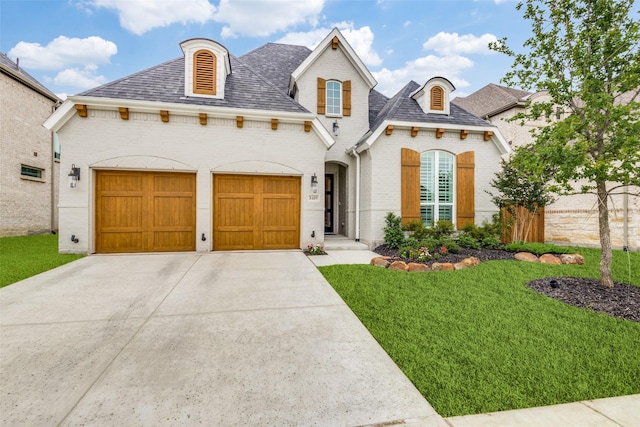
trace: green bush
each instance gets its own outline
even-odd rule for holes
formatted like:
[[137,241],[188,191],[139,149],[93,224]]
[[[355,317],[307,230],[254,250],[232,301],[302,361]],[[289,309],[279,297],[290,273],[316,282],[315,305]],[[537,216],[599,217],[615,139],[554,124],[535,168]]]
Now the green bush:
[[445,238],[451,236],[453,233],[455,228],[453,223],[448,220],[439,220],[432,228],[432,232],[434,237],[441,238]]
[[551,244],[540,243],[534,242],[515,242],[505,246],[504,248],[509,251],[516,252],[530,252],[534,254],[539,256],[546,253],[561,254],[569,252],[567,248]]
[[488,236],[488,237],[483,238],[481,243],[483,247],[491,249],[500,249],[502,246],[502,244],[499,237],[497,236]]
[[468,233],[466,232],[462,234],[461,234],[458,239],[458,244],[462,247],[479,250],[481,246],[480,242],[470,234],[466,234]]
[[385,218],[386,225],[384,229],[384,243],[390,248],[396,249],[401,247],[405,239],[401,224],[401,217],[397,216],[392,212],[388,212]]
[[[441,247],[445,247],[449,253],[455,254],[459,253],[460,249],[460,246],[454,240],[450,239],[444,239],[440,241],[440,245]],[[441,252],[443,252],[442,249]]]

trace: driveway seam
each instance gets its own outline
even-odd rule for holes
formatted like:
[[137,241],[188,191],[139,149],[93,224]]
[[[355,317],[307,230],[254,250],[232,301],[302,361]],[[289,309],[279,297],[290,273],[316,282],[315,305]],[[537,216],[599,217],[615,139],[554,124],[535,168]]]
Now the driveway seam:
[[[132,334],[130,338],[114,356],[112,359],[96,377],[81,395],[75,403],[57,425],[60,426],[65,422],[77,407],[80,402],[84,399],[89,392],[104,375],[106,373],[116,360],[135,338],[155,314],[160,306],[174,290],[191,270],[201,257],[202,256],[198,256],[191,265],[184,272],[159,303],[153,311],[149,314],[136,331]],[[141,316],[136,318],[145,318]],[[126,319],[117,319],[120,320],[128,320]]]

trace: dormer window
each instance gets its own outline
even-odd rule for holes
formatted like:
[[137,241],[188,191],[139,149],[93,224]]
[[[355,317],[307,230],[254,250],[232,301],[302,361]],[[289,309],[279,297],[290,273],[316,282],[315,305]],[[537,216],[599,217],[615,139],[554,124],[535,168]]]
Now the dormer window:
[[431,88],[430,101],[432,110],[437,110],[441,111],[444,110],[444,89],[440,86],[434,86]]
[[425,114],[450,114],[450,103],[449,101],[451,93],[456,89],[451,82],[442,77],[436,77],[427,81],[424,86],[423,86],[411,94],[410,97],[416,100]]
[[231,72],[229,54],[226,48],[219,44],[211,40],[205,39],[191,39],[180,43],[181,47],[184,53],[185,63],[185,96],[224,99],[226,79]]
[[193,63],[193,92],[199,94],[216,95],[216,57],[210,52],[206,50],[199,50],[194,54]]

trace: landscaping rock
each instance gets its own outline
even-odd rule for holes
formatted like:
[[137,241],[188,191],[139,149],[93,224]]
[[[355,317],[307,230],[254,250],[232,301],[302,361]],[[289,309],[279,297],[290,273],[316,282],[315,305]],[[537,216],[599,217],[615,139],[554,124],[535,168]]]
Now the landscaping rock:
[[540,263],[549,264],[559,265],[562,264],[561,259],[556,256],[552,254],[544,254],[540,256],[539,261]]
[[455,270],[460,270],[465,269],[470,267],[462,262],[460,262],[458,263],[453,264]]
[[384,258],[389,258],[387,257],[375,257],[377,258],[372,258],[370,262],[370,265],[379,267],[386,268],[389,266],[389,262]]
[[432,266],[432,270],[435,271],[446,271],[455,270],[455,268],[453,264],[449,263],[433,263]]
[[428,265],[420,263],[409,263],[408,266],[408,271],[411,272],[425,272],[430,270]]
[[577,264],[582,265],[585,263],[584,258],[582,255],[578,254],[564,254],[560,255],[561,264]]
[[477,266],[480,264],[480,260],[476,257],[472,257],[474,256],[463,259],[460,263],[466,265],[464,266],[471,267]]
[[401,261],[394,261],[389,265],[388,269],[398,271],[408,271],[408,266],[405,262]]
[[533,254],[529,252],[517,252],[514,257],[516,260],[528,262],[539,262],[539,261],[538,257]]

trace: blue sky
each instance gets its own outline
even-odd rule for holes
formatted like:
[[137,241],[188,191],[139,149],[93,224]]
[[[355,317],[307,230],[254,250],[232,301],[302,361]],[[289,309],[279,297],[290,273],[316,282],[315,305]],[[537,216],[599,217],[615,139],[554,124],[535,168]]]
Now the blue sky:
[[13,59],[20,58],[20,65],[53,92],[62,96],[75,94],[181,56],[179,42],[197,36],[219,41],[234,55],[239,56],[268,42],[280,42],[314,47],[333,27],[338,27],[378,81],[376,89],[390,97],[412,79],[421,84],[437,74],[446,77],[457,86],[453,96],[465,96],[490,83],[498,83],[511,66],[512,59],[486,49],[488,41],[507,36],[509,46],[518,51],[531,32],[513,0],[159,0],[0,0],[0,50]]

